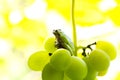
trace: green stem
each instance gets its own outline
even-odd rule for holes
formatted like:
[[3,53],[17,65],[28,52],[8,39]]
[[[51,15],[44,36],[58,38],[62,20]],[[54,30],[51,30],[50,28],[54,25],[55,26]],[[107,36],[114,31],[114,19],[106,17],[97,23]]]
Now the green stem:
[[86,46],[81,46],[81,45],[77,47],[77,50],[84,48],[90,48],[90,46],[98,44],[95,42],[93,43],[92,43]]
[[78,45],[77,50],[84,48],[84,46],[79,46]]
[[72,13],[71,11],[72,15],[72,26],[73,30],[72,28],[73,32],[73,39],[75,50],[75,51],[74,55],[77,56],[77,43],[76,30],[75,22],[74,11],[75,7],[74,9],[75,5],[75,0],[72,0]]

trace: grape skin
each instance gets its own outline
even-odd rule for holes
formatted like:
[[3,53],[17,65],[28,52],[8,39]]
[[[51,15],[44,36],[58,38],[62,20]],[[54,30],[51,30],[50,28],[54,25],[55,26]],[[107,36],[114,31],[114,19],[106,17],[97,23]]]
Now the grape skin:
[[63,80],[64,74],[64,72],[62,71],[58,71],[51,67],[50,63],[46,64],[46,65],[43,70],[42,73],[42,80]]
[[104,50],[109,56],[111,60],[114,60],[116,58],[117,54],[115,46],[111,43],[106,41],[97,41],[96,48]]
[[65,74],[72,80],[83,80],[83,77],[84,79],[87,74],[87,65],[86,64],[82,59],[75,56],[72,56],[72,63],[66,71],[65,69]]
[[30,56],[28,60],[28,64],[29,68],[33,70],[38,71],[42,70],[47,63],[49,62],[50,58],[47,52],[43,50],[44,51],[39,51],[34,53]]
[[45,50],[49,52],[50,53],[52,53],[56,50],[58,49],[55,47],[55,37],[50,37],[46,39],[44,45]]
[[64,79],[62,80],[71,80],[65,73],[64,75]]
[[110,64],[110,59],[108,55],[106,54],[107,53],[100,49],[96,49],[92,51],[89,56],[89,60],[90,64],[95,70],[100,71],[107,70]]
[[53,54],[51,57],[50,62],[51,66],[57,70],[63,71],[69,67],[71,63],[71,56],[69,51],[65,49],[64,49],[60,48],[62,49],[57,49]]
[[106,70],[98,72],[98,76],[105,76],[106,75],[108,70]]
[[88,70],[87,76],[83,79],[85,80],[95,80],[98,72],[91,66],[89,61],[89,57],[85,57],[82,59],[86,62]]

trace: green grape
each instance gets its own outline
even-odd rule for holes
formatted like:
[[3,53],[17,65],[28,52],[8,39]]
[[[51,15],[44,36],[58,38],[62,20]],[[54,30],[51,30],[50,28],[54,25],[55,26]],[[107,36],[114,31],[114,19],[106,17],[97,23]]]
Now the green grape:
[[117,54],[115,47],[112,43],[105,41],[97,41],[96,48],[98,48],[104,50],[109,56],[111,60],[115,59]]
[[46,64],[46,65],[43,70],[42,73],[42,80],[63,80],[64,74],[64,72],[62,71],[58,71],[51,67],[50,63]]
[[71,80],[65,73],[64,75],[64,79],[62,80]]
[[50,37],[48,38],[47,38],[44,44],[44,48],[50,53],[52,53],[56,50],[58,49],[55,47],[55,37]]
[[98,72],[98,76],[102,76],[106,75],[106,74],[108,70],[106,70]]
[[89,61],[89,57],[85,57],[82,59],[86,62],[88,70],[87,76],[82,80],[95,80],[97,75],[97,71],[91,66]]
[[82,80],[86,77],[87,73],[87,66],[85,62],[83,62],[85,61],[80,58],[75,56],[72,56],[72,63],[69,67],[69,68],[65,70],[65,74],[72,80]]
[[34,53],[29,57],[28,62],[28,64],[29,68],[33,70],[38,71],[42,70],[44,66],[48,63],[50,59],[48,53],[45,51],[39,51]]
[[65,49],[60,48],[62,49],[57,49],[53,54],[51,57],[50,62],[51,66],[57,70],[61,70],[59,71],[67,69],[70,65],[71,63],[71,56],[69,51]]
[[97,71],[93,71],[92,69],[88,68],[89,69],[87,75],[83,80],[95,80],[97,75]]
[[106,54],[107,53],[100,49],[96,49],[92,51],[89,56],[89,60],[90,64],[95,70],[100,71],[107,70],[110,64],[110,59],[108,55]]
[[98,78],[95,78],[95,80],[98,80]]

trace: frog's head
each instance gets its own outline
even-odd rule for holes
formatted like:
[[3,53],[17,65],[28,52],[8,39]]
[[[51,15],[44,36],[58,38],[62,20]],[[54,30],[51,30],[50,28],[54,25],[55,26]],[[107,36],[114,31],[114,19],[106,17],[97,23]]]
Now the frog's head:
[[62,32],[61,29],[56,29],[58,30],[53,30],[53,33],[57,38],[60,37]]

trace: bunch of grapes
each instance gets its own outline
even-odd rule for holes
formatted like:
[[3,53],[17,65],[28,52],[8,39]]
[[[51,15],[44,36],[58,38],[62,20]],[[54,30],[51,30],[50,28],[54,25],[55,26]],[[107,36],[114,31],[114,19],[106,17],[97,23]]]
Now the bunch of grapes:
[[[105,41],[98,41],[94,43],[88,45],[88,46],[80,48],[84,51],[81,53],[82,57],[80,57],[77,55],[75,55],[75,48],[76,48],[70,38],[66,35],[59,29],[58,30],[54,30],[53,33],[56,36],[52,37],[49,37],[46,41],[45,39],[44,50],[39,51],[34,53],[29,57],[28,62],[28,66],[33,70],[38,71],[42,71],[42,80],[96,80],[96,77],[99,76],[104,76],[108,69],[110,64],[110,61],[115,59],[116,57],[116,50],[114,46],[114,45],[109,42]],[[88,49],[92,50],[89,53],[85,51]],[[95,49],[94,49],[90,46],[95,45]],[[79,54],[78,52],[77,54]]]

